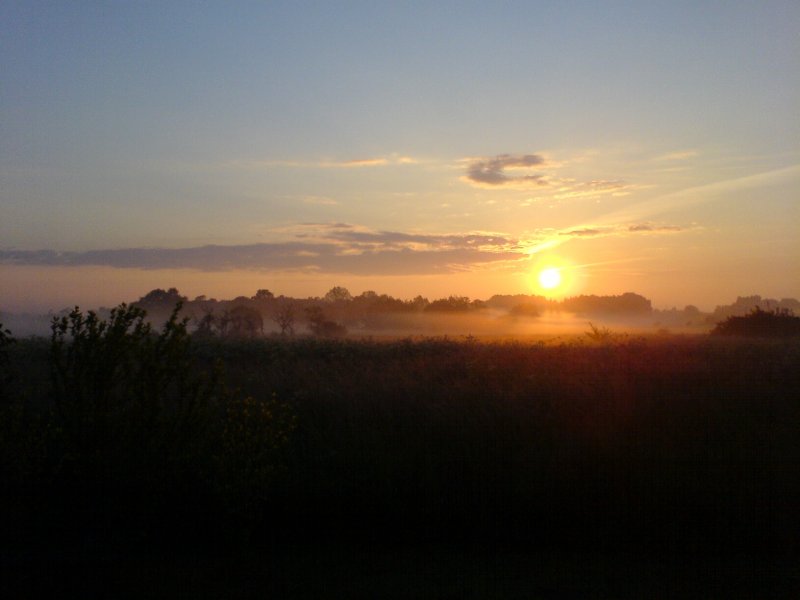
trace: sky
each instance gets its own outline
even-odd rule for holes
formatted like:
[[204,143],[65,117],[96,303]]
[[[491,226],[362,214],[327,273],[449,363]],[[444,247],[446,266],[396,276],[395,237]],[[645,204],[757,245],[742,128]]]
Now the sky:
[[[639,292],[661,308],[694,304],[707,311],[745,295],[800,298],[800,2],[789,1],[549,2],[48,2],[7,0],[0,5],[0,311],[47,311],[72,306],[93,307],[134,300],[156,287],[175,287],[188,296],[231,298],[264,289],[294,297],[321,296],[336,284],[356,295],[368,289],[402,298],[525,293],[558,297]],[[543,269],[558,269],[559,284],[544,289],[538,276]]]

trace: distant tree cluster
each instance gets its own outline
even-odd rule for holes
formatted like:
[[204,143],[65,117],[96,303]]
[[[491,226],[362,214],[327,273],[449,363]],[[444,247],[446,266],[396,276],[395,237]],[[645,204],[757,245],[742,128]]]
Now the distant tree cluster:
[[709,321],[713,323],[718,323],[732,316],[744,316],[756,309],[790,311],[795,314],[800,313],[800,301],[793,298],[774,299],[768,298],[763,298],[759,295],[754,295],[750,296],[741,296],[737,297],[736,301],[729,305],[717,306],[710,316]]
[[185,303],[188,299],[179,293],[177,289],[173,287],[166,290],[158,288],[151,291],[131,305],[137,307],[149,312],[154,311],[161,312],[166,311],[170,311],[179,303]]
[[583,295],[565,299],[561,304],[563,310],[579,314],[597,314],[634,316],[635,315],[649,315],[652,311],[651,301],[642,296],[634,293],[629,292],[618,296],[607,296]]
[[[195,335],[234,338],[258,337],[267,334],[278,334],[285,337],[304,334],[322,338],[341,337],[352,331],[398,330],[420,326],[414,315],[427,315],[431,317],[484,314],[491,318],[504,317],[514,320],[535,319],[549,312],[562,312],[595,319],[612,318],[652,318],[657,326],[670,326],[707,328],[730,317],[750,316],[750,312],[761,306],[767,307],[762,312],[785,316],[800,309],[800,302],[794,299],[770,300],[756,296],[740,297],[731,305],[717,307],[713,314],[703,313],[696,306],[688,305],[684,309],[654,310],[649,299],[632,292],[609,296],[582,295],[556,300],[534,295],[494,295],[485,301],[457,295],[430,300],[419,295],[410,300],[404,300],[370,290],[354,296],[346,287],[334,286],[322,297],[297,298],[277,296],[267,289],[259,289],[250,297],[240,296],[231,300],[218,300],[201,295],[190,301],[175,288],[153,290],[131,305],[147,311],[152,320],[165,318],[179,301],[183,306],[182,315],[187,316]],[[723,329],[734,328],[742,326],[726,324]]]
[[427,312],[462,313],[486,308],[486,303],[479,300],[475,300],[471,301],[469,297],[461,296],[450,296],[447,298],[439,299],[432,302],[423,309]]
[[[322,297],[300,299],[274,295],[269,289],[258,289],[252,297],[240,296],[231,300],[218,300],[201,295],[190,301],[175,288],[153,290],[131,305],[146,310],[153,319],[165,317],[180,302],[183,306],[183,314],[188,317],[196,335],[210,337],[243,338],[261,336],[268,330],[286,337],[305,332],[313,336],[327,338],[344,336],[349,329],[362,330],[398,329],[409,325],[408,316],[423,314],[434,315],[458,315],[473,314],[490,309],[507,313],[511,318],[535,318],[548,311],[565,311],[585,315],[639,315],[652,313],[650,301],[636,294],[628,293],[618,296],[580,296],[556,301],[533,295],[495,295],[486,301],[455,295],[430,301],[419,295],[411,300],[403,300],[368,290],[354,297],[346,287],[334,286]],[[275,325],[266,328],[265,323]]]

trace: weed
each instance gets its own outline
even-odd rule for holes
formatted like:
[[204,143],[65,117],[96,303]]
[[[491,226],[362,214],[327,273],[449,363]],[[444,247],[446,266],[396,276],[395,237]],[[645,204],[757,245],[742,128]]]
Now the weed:
[[590,322],[588,323],[590,330],[584,333],[592,341],[600,343],[606,343],[612,341],[613,337],[613,333],[606,327],[599,327]]

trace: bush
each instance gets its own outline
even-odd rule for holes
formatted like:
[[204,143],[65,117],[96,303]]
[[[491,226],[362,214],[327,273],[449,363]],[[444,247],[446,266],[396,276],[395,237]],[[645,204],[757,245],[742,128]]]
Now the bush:
[[99,467],[98,461],[111,461],[139,459],[149,466],[154,461],[185,459],[196,453],[208,404],[221,390],[215,377],[199,376],[191,367],[186,320],[178,321],[179,303],[160,334],[153,334],[143,309],[123,305],[112,310],[108,321],[102,320],[91,310],[85,317],[77,307],[68,316],[53,320],[51,342],[51,374],[53,383],[54,417],[65,451],[77,463],[88,461],[86,468]]
[[770,310],[764,310],[759,307],[755,307],[746,316],[730,316],[715,326],[711,333],[715,335],[755,337],[783,338],[800,336],[800,317],[794,316],[791,310],[778,308]]
[[[285,460],[282,453],[294,426],[291,411],[272,394],[241,399],[222,384],[221,367],[198,355],[190,344],[186,319],[178,320],[179,302],[161,331],[154,333],[143,309],[120,304],[105,321],[91,311],[84,315],[77,307],[67,316],[53,320],[49,352],[50,387],[34,396],[23,386],[0,409],[0,475],[7,487],[1,495],[0,525],[10,525],[25,543],[36,544],[36,530],[49,544],[55,537],[68,544],[106,542],[130,544],[159,538],[189,544],[197,535],[209,539],[208,526],[225,537],[254,522],[262,522],[269,513],[268,491]],[[0,340],[3,346],[10,343],[4,331]]]
[[11,379],[10,364],[8,353],[8,349],[15,341],[12,336],[11,331],[7,329],[0,322],[0,400],[4,399],[5,387]]

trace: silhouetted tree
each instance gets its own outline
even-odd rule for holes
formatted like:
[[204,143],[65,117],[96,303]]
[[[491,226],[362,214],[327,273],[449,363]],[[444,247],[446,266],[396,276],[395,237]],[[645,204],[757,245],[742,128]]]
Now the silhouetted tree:
[[464,312],[469,311],[471,307],[471,303],[469,297],[459,296],[450,296],[445,299],[438,299],[430,303],[424,310],[427,312]]
[[652,306],[649,300],[638,294],[628,292],[618,296],[607,296],[583,295],[566,299],[561,303],[564,310],[580,314],[637,315],[652,314]]
[[159,288],[152,290],[132,304],[147,311],[152,310],[162,311],[165,310],[172,310],[177,304],[186,302],[187,298],[179,293],[177,289],[173,287],[166,290]]
[[409,302],[410,306],[412,307],[414,311],[421,312],[427,308],[430,303],[427,298],[425,298],[419,295]]
[[328,291],[324,297],[324,301],[331,303],[351,301],[353,299],[350,293],[345,287],[335,286]]
[[319,337],[330,338],[341,337],[346,335],[347,331],[345,327],[333,321],[327,319],[322,308],[318,305],[314,305],[306,308],[306,313],[309,323],[309,328],[312,334]]
[[256,293],[252,298],[252,300],[259,301],[265,301],[274,299],[274,294],[270,290],[266,289],[259,289]]
[[227,323],[226,334],[235,337],[252,337],[263,333],[263,318],[258,310],[250,306],[238,305],[227,312]]
[[295,312],[294,308],[294,304],[290,301],[283,299],[277,306],[272,316],[272,320],[278,325],[281,331],[281,335],[287,335],[291,336],[294,335]]
[[201,317],[195,317],[193,320],[196,327],[194,334],[199,337],[208,337],[212,336],[216,333],[217,319],[212,309],[203,308],[203,313]]

